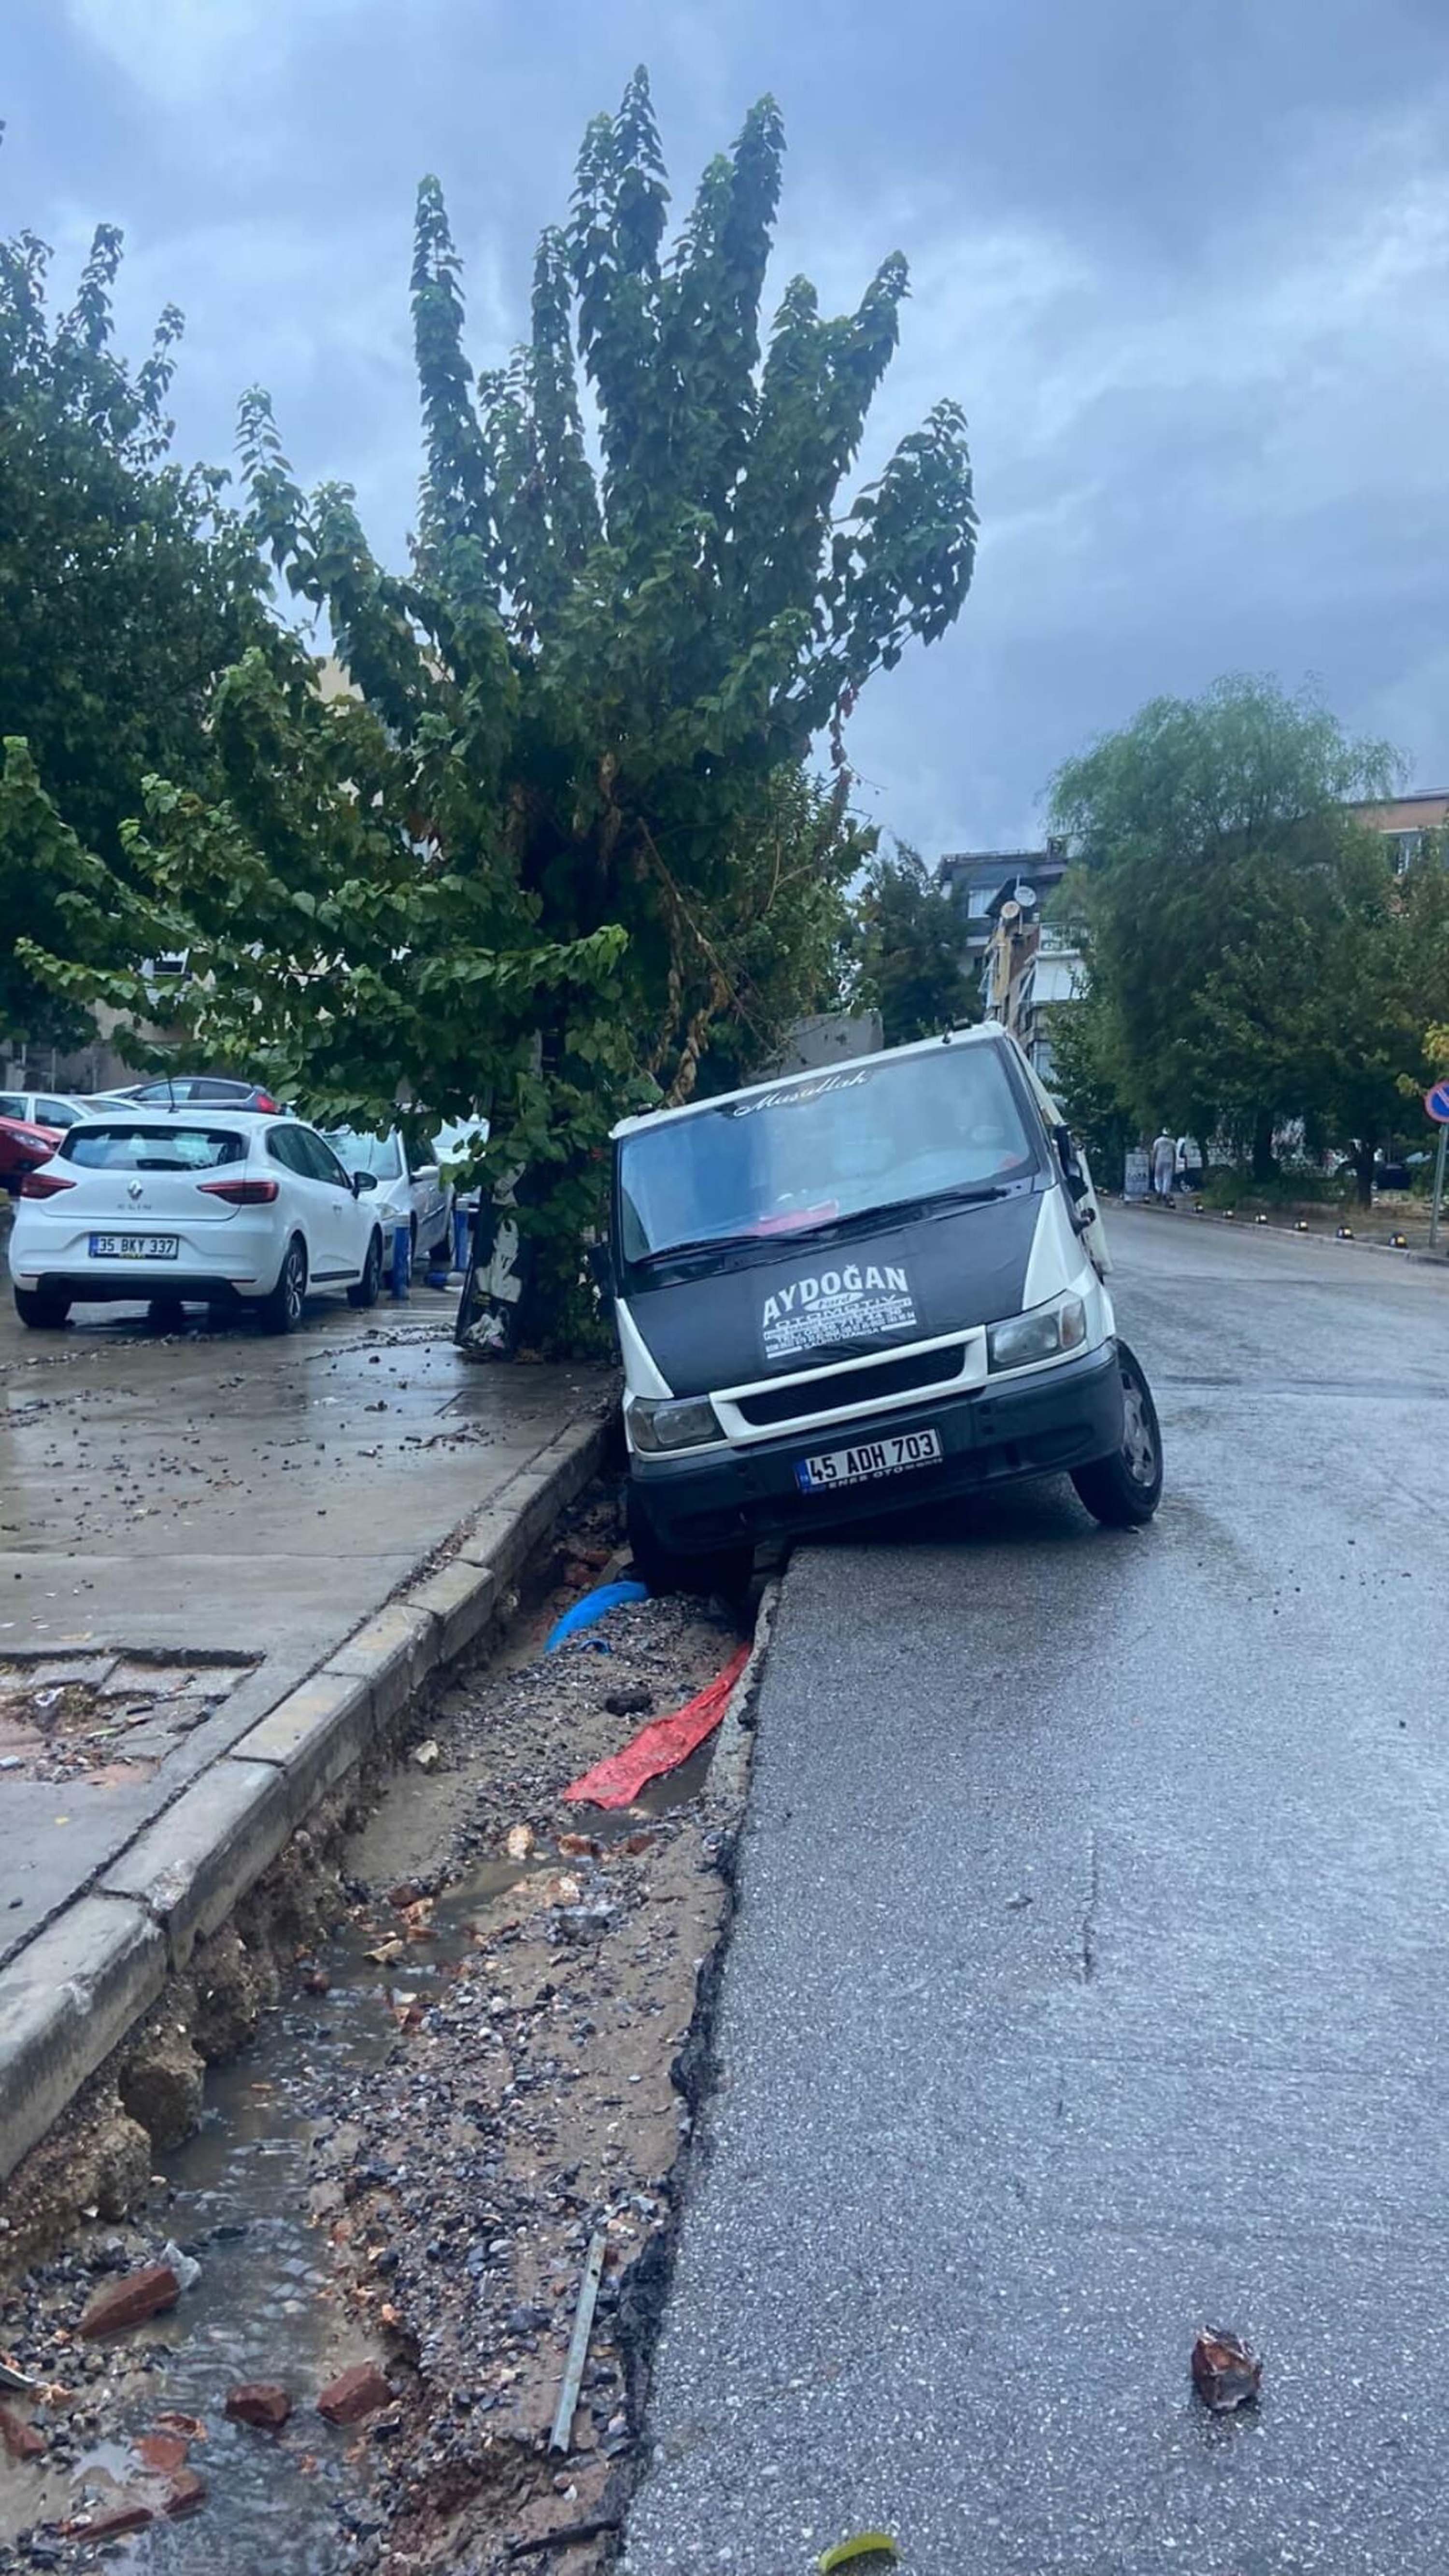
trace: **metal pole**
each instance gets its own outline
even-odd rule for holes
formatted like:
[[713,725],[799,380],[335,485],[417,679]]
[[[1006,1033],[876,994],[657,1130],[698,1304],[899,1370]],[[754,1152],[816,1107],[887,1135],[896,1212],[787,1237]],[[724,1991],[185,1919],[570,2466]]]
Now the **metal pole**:
[[1429,1239],[1429,1250],[1435,1250],[1438,1244],[1445,1178],[1446,1150],[1449,1146],[1449,1127],[1442,1123],[1439,1127]]

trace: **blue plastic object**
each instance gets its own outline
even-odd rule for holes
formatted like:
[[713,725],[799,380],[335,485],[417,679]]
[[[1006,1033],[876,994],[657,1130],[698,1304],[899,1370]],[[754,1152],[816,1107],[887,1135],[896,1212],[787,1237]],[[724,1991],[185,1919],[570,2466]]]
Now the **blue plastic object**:
[[599,1586],[578,1600],[562,1615],[546,1639],[545,1652],[551,1652],[569,1637],[594,1624],[617,1607],[649,1598],[647,1586],[630,1578]]

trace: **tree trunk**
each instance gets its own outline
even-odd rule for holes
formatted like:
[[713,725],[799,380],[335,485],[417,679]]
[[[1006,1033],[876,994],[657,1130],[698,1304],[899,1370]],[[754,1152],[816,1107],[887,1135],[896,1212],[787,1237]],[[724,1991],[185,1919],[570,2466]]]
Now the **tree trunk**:
[[1372,1205],[1375,1148],[1372,1142],[1355,1144],[1353,1151],[1353,1163],[1355,1175],[1357,1204],[1360,1210],[1369,1210]]
[[1276,1177],[1277,1167],[1273,1151],[1273,1120],[1271,1111],[1261,1110],[1255,1114],[1252,1145],[1252,1177],[1258,1181],[1268,1181]]

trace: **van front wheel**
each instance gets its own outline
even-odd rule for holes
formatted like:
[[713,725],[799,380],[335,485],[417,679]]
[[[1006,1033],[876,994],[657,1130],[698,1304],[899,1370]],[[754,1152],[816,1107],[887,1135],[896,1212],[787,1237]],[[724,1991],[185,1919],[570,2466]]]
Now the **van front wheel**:
[[753,1549],[747,1545],[700,1554],[677,1552],[660,1539],[631,1487],[627,1507],[627,1526],[635,1573],[653,1595],[680,1593],[736,1599],[746,1591],[753,1566]]
[[1161,1498],[1163,1475],[1161,1435],[1153,1399],[1141,1366],[1129,1346],[1119,1340],[1116,1347],[1123,1399],[1123,1440],[1120,1450],[1072,1471],[1071,1480],[1083,1505],[1101,1525],[1113,1528],[1134,1528],[1146,1525],[1153,1518]]

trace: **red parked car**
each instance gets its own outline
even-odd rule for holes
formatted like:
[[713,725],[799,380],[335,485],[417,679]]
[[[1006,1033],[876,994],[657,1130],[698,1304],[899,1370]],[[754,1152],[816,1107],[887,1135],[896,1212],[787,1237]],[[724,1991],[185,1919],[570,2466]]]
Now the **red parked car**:
[[60,1142],[63,1131],[0,1115],[0,1187],[17,1196],[25,1175],[50,1158]]

